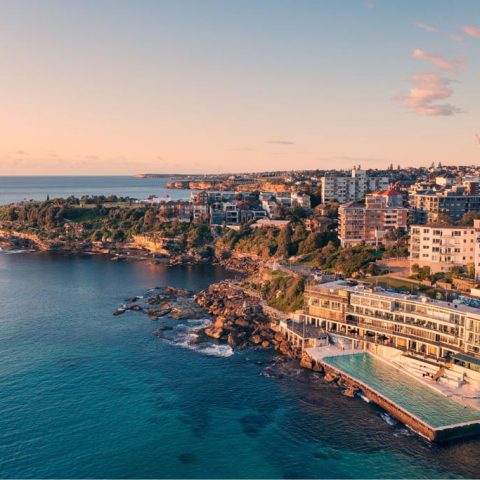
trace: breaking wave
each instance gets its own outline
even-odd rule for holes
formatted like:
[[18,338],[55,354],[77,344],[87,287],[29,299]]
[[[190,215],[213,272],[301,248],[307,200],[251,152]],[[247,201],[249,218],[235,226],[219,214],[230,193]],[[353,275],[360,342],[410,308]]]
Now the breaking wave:
[[36,251],[34,250],[30,249],[24,250],[26,249],[19,249],[15,250],[11,249],[7,250],[0,248],[0,254],[10,255],[17,254],[30,253]]
[[169,343],[173,345],[195,351],[204,355],[220,357],[227,357],[232,356],[234,352],[231,346],[222,344],[215,343],[201,339],[199,332],[211,324],[211,320],[207,319],[202,319],[198,320],[190,320],[176,325],[170,330],[165,331],[160,337]]
[[398,422],[391,416],[387,413],[381,413],[380,416],[388,425],[392,426],[396,426]]

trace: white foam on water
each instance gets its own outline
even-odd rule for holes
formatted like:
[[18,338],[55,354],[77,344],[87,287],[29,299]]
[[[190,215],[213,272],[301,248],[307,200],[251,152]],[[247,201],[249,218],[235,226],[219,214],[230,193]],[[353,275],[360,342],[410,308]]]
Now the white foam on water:
[[357,393],[357,396],[361,399],[367,403],[370,403],[370,401],[365,395],[361,393]]
[[231,346],[227,345],[210,342],[206,342],[198,343],[199,331],[207,327],[212,323],[210,319],[199,319],[197,320],[188,320],[187,323],[181,323],[175,326],[174,329],[175,334],[174,338],[166,338],[165,340],[170,344],[198,352],[199,353],[210,356],[223,357],[233,356],[234,352]]
[[397,425],[397,421],[391,416],[387,413],[381,413],[380,416],[388,425],[393,426]]
[[8,255],[19,254],[30,253],[36,251],[31,249],[27,250],[24,249],[20,250],[5,250],[1,248],[0,249],[0,254]]
[[408,428],[399,428],[394,434],[395,437],[408,437],[415,436],[415,432],[412,430]]
[[228,357],[233,356],[234,352],[231,346],[227,345],[221,345],[212,343],[207,346],[203,348],[196,350],[206,355],[221,357]]

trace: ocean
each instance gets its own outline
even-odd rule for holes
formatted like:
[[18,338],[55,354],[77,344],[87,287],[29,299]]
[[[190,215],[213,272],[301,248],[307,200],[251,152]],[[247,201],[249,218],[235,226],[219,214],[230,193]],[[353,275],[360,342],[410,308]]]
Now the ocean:
[[47,196],[53,198],[73,196],[80,197],[84,195],[115,195],[128,196],[132,198],[144,199],[151,195],[162,197],[169,196],[173,199],[188,199],[190,195],[190,190],[171,190],[164,187],[169,178],[137,178],[129,176],[44,176],[0,176],[0,205],[31,199],[38,200],[46,200]]
[[171,335],[164,340],[152,335],[163,321],[153,322],[145,315],[133,312],[113,317],[112,312],[129,296],[141,294],[158,285],[172,285],[198,290],[229,275],[226,271],[212,266],[170,267],[143,262],[115,262],[103,257],[74,257],[44,253],[0,253],[0,478],[431,478],[478,477],[480,470],[480,439],[472,439],[441,446],[433,445],[410,432],[372,404],[342,396],[337,387],[324,383],[316,374],[300,369],[295,363],[287,367],[270,367],[274,354],[251,350],[235,351],[212,340],[198,345],[196,332],[203,321],[171,321]]

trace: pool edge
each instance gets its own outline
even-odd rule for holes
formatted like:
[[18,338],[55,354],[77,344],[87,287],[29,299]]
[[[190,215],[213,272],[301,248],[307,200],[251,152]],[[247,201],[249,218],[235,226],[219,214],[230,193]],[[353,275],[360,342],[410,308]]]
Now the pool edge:
[[[344,377],[354,385],[358,385],[369,400],[384,409],[398,420],[408,426],[418,434],[434,442],[442,442],[460,438],[465,438],[471,436],[480,434],[480,419],[466,422],[462,422],[436,427],[431,426],[428,422],[420,418],[395,402],[383,394],[336,366],[329,364],[326,359],[336,357],[334,356],[323,357],[320,361],[326,371],[332,371]],[[358,352],[357,354],[362,353],[376,357],[369,352]]]

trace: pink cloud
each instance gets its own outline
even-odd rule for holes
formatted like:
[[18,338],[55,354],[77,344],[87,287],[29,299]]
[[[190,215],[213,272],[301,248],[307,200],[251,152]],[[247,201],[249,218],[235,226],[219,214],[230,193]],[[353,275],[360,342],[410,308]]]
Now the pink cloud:
[[464,38],[460,35],[456,34],[451,34],[450,33],[449,38],[457,42],[463,42]]
[[458,73],[465,68],[465,63],[463,59],[457,58],[452,60],[448,60],[443,57],[429,53],[420,49],[416,49],[412,52],[414,57],[424,59],[431,62],[439,68],[448,71]]
[[427,24],[421,23],[416,23],[416,27],[423,30],[434,33],[439,31],[437,28]]
[[426,116],[450,116],[458,113],[462,113],[461,109],[453,105],[446,103],[442,104],[434,103],[439,100],[444,100],[448,98],[453,94],[453,90],[449,86],[451,80],[441,77],[435,73],[425,73],[416,75],[412,79],[414,85],[408,94],[400,95],[397,99],[401,101],[416,114]]
[[480,38],[480,29],[479,27],[471,26],[463,26],[461,28],[464,33],[472,37],[479,38]]

